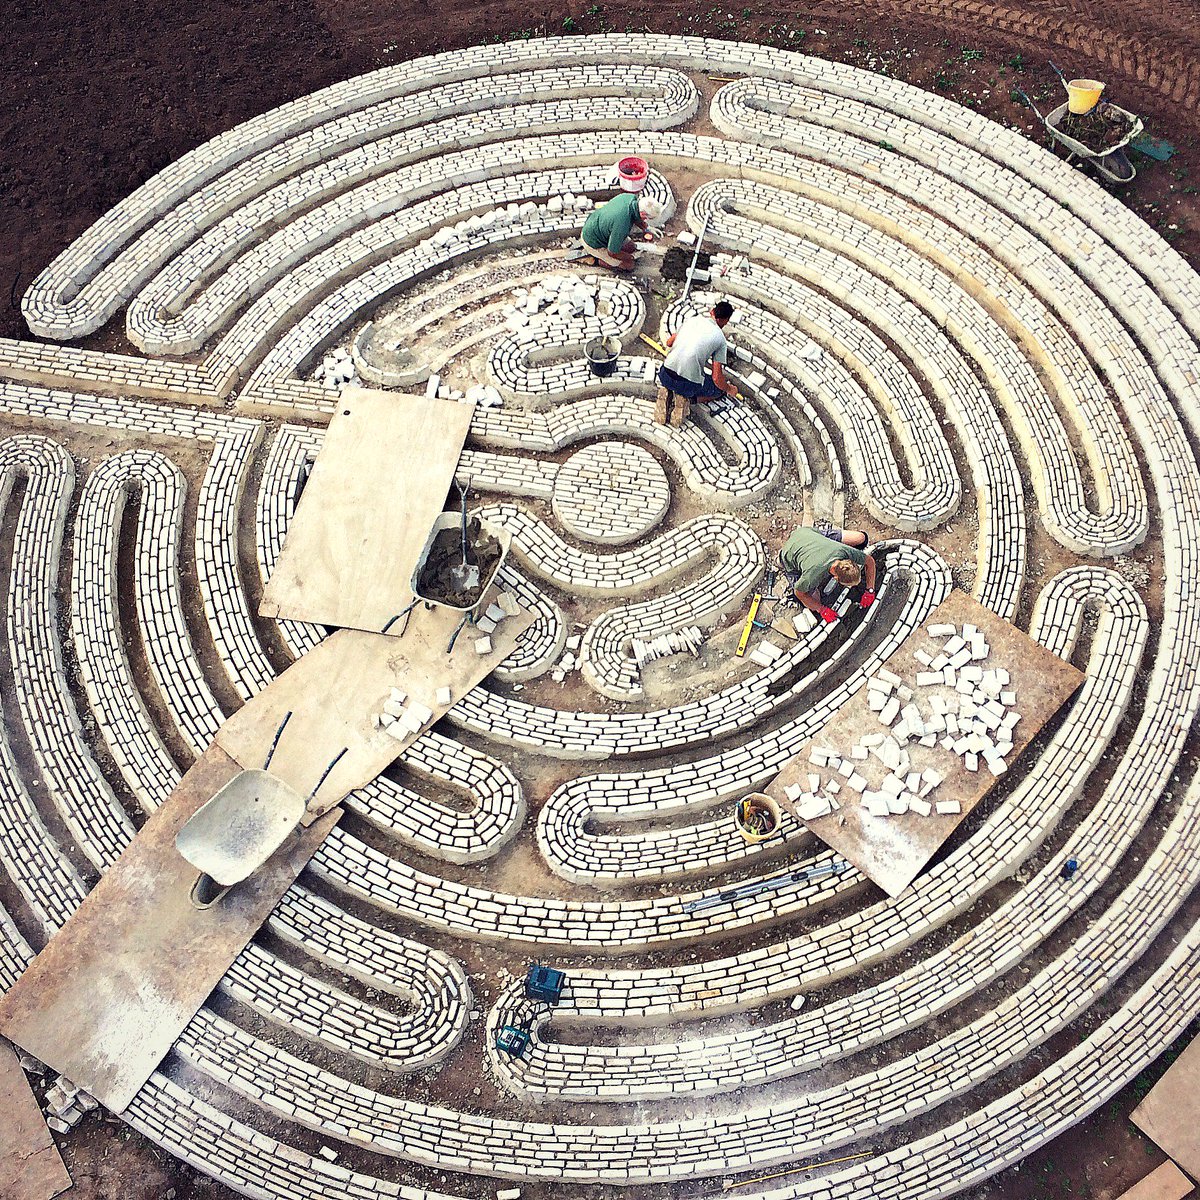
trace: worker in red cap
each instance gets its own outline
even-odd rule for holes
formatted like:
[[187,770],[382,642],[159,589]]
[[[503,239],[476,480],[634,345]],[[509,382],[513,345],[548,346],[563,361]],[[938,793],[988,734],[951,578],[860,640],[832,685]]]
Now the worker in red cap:
[[819,530],[804,525],[794,530],[782,547],[779,557],[780,569],[792,586],[794,599],[829,623],[836,622],[837,615],[831,606],[845,589],[849,589],[851,597],[863,609],[868,609],[875,600],[876,562],[866,551],[868,537],[862,530],[840,529]]

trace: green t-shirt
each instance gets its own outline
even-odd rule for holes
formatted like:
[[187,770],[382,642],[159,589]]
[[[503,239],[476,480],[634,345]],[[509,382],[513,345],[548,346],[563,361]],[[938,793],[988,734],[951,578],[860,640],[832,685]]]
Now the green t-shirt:
[[858,565],[861,571],[865,566],[866,555],[863,551],[826,537],[811,527],[799,527],[789,537],[780,552],[780,561],[785,570],[799,574],[796,586],[799,591],[812,592],[829,578],[829,566],[837,560],[848,560]]
[[635,222],[639,224],[639,197],[637,193],[623,193],[593,211],[586,220],[582,230],[582,239],[594,249],[606,249],[611,254],[618,254],[630,233],[631,227]]

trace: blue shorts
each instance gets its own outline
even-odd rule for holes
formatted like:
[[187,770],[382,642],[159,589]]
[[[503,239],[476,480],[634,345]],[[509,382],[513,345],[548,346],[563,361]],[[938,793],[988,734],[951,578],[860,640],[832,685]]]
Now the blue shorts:
[[659,383],[669,391],[690,401],[700,399],[714,399],[726,395],[713,382],[711,375],[706,374],[700,383],[696,383],[681,376],[664,366],[660,367],[658,375]]

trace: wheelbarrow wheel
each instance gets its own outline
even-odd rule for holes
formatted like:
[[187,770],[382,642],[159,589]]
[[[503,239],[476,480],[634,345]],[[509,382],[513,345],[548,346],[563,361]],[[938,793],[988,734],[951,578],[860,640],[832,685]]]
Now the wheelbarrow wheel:
[[209,908],[218,901],[229,890],[229,886],[220,884],[206,873],[200,872],[191,888],[190,899],[195,908],[202,910]]

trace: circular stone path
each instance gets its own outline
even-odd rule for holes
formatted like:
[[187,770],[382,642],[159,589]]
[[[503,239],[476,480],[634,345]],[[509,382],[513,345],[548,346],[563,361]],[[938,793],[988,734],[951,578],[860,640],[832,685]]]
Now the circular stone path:
[[[986,1179],[1092,1112],[1171,1042],[1200,1004],[1200,938],[1184,906],[1200,875],[1200,795],[1189,736],[1200,700],[1200,611],[1184,586],[1200,569],[1200,281],[1172,249],[1106,191],[1035,144],[941,97],[844,65],[755,45],[619,33],[490,45],[388,67],[263,114],[171,164],[77,239],[25,291],[22,308],[37,340],[0,345],[0,487],[9,539],[0,776],[0,985],[13,982],[237,707],[326,635],[322,628],[256,615],[300,490],[368,321],[426,348],[443,397],[476,401],[460,471],[478,512],[513,535],[503,582],[538,619],[503,667],[346,804],[346,815],[124,1114],[132,1127],[239,1191],[280,1200],[467,1197],[518,1185],[591,1200],[598,1185],[642,1199],[680,1194],[936,1200]],[[794,822],[763,847],[737,837],[728,804],[765,783],[885,664],[955,584],[1086,673],[1080,692],[961,825],[945,853],[895,899],[878,892]],[[796,514],[867,526],[882,555],[878,604],[744,659],[732,654],[749,602]],[[562,254],[632,148],[648,157],[669,233],[704,234],[714,276],[687,300],[664,292],[650,248],[632,279],[577,270]],[[653,421],[656,357],[640,350],[722,295],[734,302],[729,369],[745,401],[672,430]],[[532,961],[562,967],[570,982],[557,1008],[529,1007],[516,984]],[[604,382],[590,376],[581,348],[599,335],[633,348]],[[679,681],[663,707],[648,713],[640,665]],[[493,1048],[503,1024],[528,1027],[532,1044],[520,1059]],[[758,1181],[821,1157],[829,1167]],[[593,468],[615,481],[585,495]]]
[[665,471],[647,450],[629,443],[607,442],[591,445],[570,456],[556,474],[552,501],[554,514],[567,531],[584,540],[619,545],[632,541],[653,529],[662,519],[670,505],[670,487]]

